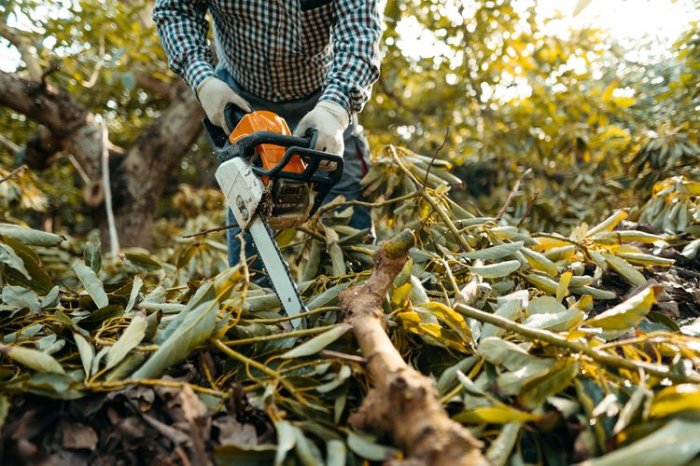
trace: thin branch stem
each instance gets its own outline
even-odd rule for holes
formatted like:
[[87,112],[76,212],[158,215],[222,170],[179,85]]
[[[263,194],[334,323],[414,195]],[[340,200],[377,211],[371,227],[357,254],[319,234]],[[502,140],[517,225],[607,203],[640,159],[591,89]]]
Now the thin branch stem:
[[227,347],[264,342],[273,341],[282,339],[307,336],[325,332],[326,331],[334,328],[338,325],[329,325],[325,326],[317,327],[312,328],[292,331],[256,337],[252,337],[235,340],[228,340],[223,342]]
[[231,358],[239,361],[246,365],[246,367],[252,367],[260,371],[278,382],[288,390],[292,396],[300,402],[305,403],[305,401],[297,392],[292,384],[284,377],[272,369],[231,349],[219,339],[210,339],[210,343],[222,352]]
[[495,221],[497,222],[501,219],[512,202],[515,196],[519,190],[521,185],[525,178],[530,176],[533,172],[531,168],[528,168],[521,176],[517,181],[513,188],[509,194],[504,204],[497,214]]
[[389,150],[393,159],[394,159],[401,170],[414,184],[418,189],[417,193],[426,201],[441,218],[445,224],[450,230],[465,252],[471,252],[473,249],[467,242],[463,235],[461,235],[459,231],[445,210],[422,186],[415,177],[402,162],[395,149],[393,146],[389,146]]
[[700,383],[700,375],[685,375],[672,372],[668,367],[623,358],[603,352],[578,341],[572,341],[552,332],[544,330],[529,328],[499,316],[491,314],[463,304],[456,304],[455,309],[465,316],[494,325],[532,340],[539,340],[560,347],[565,348],[575,353],[584,354],[597,363],[635,372],[643,371],[649,374],[663,379],[667,378],[677,383]]
[[0,184],[1,184],[9,180],[14,177],[19,175],[25,171],[28,167],[24,164],[22,165],[11,172],[6,176],[0,179]]

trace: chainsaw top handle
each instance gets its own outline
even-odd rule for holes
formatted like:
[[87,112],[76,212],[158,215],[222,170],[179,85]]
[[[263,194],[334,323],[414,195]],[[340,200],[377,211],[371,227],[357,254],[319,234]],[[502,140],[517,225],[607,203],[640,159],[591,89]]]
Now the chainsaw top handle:
[[[317,184],[316,189],[321,192],[326,192],[341,179],[343,168],[343,157],[312,149],[316,144],[318,134],[316,130],[311,130],[307,133],[307,137],[296,137],[273,132],[261,131],[255,131],[239,139],[234,143],[228,143],[228,137],[223,129],[215,126],[205,117],[204,124],[217,155],[217,163],[220,164],[235,157],[242,157],[250,161],[253,171],[259,176],[267,176],[273,179],[284,179]],[[275,166],[267,170],[256,165],[256,147],[262,144],[268,144],[280,146],[286,148],[285,154]],[[233,129],[245,114],[242,110],[232,104],[227,104],[225,111],[226,125]],[[285,167],[293,160],[294,156],[299,156],[306,164],[306,168],[300,173],[285,171]],[[321,162],[326,162],[336,167],[330,170],[320,169]]]

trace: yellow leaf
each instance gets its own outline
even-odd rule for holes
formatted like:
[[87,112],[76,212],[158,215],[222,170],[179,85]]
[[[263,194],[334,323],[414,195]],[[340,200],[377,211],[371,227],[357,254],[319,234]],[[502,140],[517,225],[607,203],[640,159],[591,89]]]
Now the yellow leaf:
[[408,295],[413,287],[411,283],[409,281],[403,285],[395,289],[392,295],[391,300],[393,304],[398,305],[402,303]]
[[658,296],[664,289],[659,286],[651,286],[625,301],[610,309],[592,318],[585,321],[586,325],[608,331],[625,330],[635,326],[644,318],[656,302]]
[[472,337],[470,331],[463,316],[444,304],[437,302],[430,302],[415,307],[420,310],[424,310],[433,314],[442,322],[459,335],[460,338],[465,342],[472,342]]
[[700,410],[700,386],[693,384],[680,384],[682,385],[671,386],[664,389],[656,395],[650,409],[650,415],[653,417],[663,417],[683,411],[693,411]]
[[530,266],[534,269],[542,271],[551,276],[556,276],[558,272],[557,266],[549,259],[543,255],[535,251],[529,249],[523,246],[521,252],[527,261]]
[[494,406],[480,407],[457,414],[454,418],[456,421],[467,424],[481,423],[492,424],[505,424],[511,422],[524,422],[537,421],[539,416],[527,412],[521,411],[506,405],[498,405]]
[[628,215],[625,211],[618,210],[605,220],[596,226],[592,228],[587,232],[586,236],[591,237],[601,232],[606,231],[612,231],[621,221],[625,219]]
[[570,270],[566,270],[560,277],[560,279],[556,289],[556,300],[560,302],[562,301],[564,297],[568,296],[570,294],[568,288],[574,273]]

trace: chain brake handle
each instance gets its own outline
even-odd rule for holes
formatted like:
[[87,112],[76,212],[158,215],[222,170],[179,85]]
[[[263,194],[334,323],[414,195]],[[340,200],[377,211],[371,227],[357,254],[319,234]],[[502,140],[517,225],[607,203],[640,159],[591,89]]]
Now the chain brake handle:
[[[344,162],[342,157],[313,149],[316,145],[318,134],[317,130],[309,129],[304,137],[290,136],[272,132],[257,131],[243,137],[231,145],[225,130],[213,125],[209,119],[205,118],[203,123],[217,155],[217,163],[220,164],[235,157],[243,157],[251,162],[251,167],[258,176],[266,176],[273,180],[282,179],[312,184],[313,188],[318,192],[310,216],[314,213],[330,190],[342,177]],[[285,154],[275,166],[267,170],[255,165],[258,155],[255,149],[262,144],[272,144],[287,148]],[[230,103],[226,105],[224,113],[226,126],[234,129],[247,112]],[[284,170],[292,160],[294,156],[299,156],[306,164],[305,170],[300,173]],[[319,168],[323,161],[336,168],[328,170]]]

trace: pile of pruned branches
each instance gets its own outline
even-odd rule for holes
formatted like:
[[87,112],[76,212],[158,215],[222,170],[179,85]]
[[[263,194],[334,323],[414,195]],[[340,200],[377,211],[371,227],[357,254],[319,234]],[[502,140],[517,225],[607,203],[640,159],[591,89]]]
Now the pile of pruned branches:
[[223,246],[213,234],[178,240],[175,248],[155,253],[132,249],[104,262],[98,241],[78,242],[18,225],[0,224],[0,387],[0,420],[5,464],[362,464],[385,461],[394,464],[653,464],[680,465],[690,463],[700,451],[700,372],[700,264],[700,184],[679,177],[658,183],[648,204],[630,211],[618,210],[597,225],[580,225],[569,233],[530,232],[509,223],[504,210],[495,217],[483,216],[451,201],[448,188],[455,180],[446,163],[389,146],[364,181],[378,229],[387,240],[380,246],[368,241],[369,233],[346,226],[353,207],[364,203],[338,201],[322,209],[299,230],[277,235],[308,305],[304,329],[292,330],[272,291],[255,285],[248,267],[226,268]]

